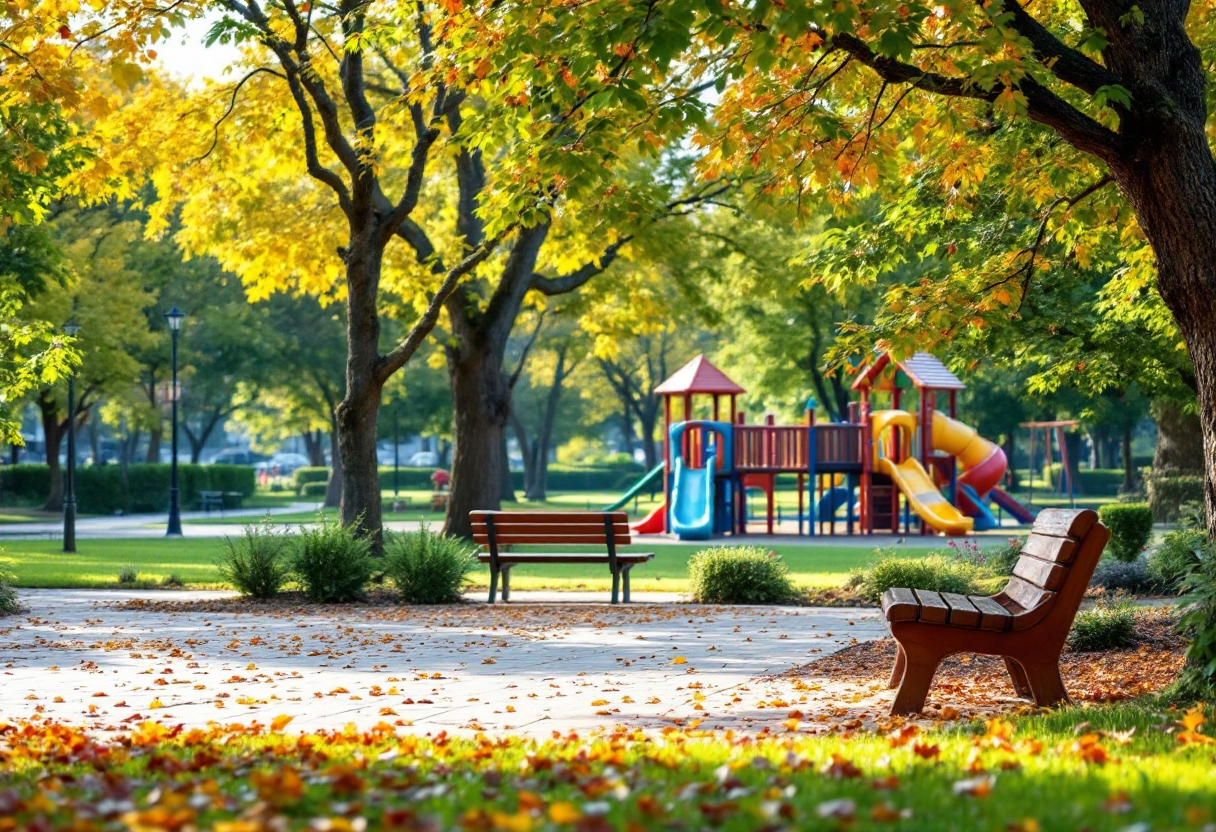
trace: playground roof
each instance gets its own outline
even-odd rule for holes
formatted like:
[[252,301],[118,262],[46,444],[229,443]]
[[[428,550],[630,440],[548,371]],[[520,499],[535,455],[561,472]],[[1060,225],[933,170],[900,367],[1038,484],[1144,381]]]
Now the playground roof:
[[657,387],[654,392],[661,395],[690,394],[709,394],[726,395],[743,394],[745,390],[730,379],[720,370],[707,360],[703,354],[699,354]]
[[[918,352],[909,358],[895,363],[904,372],[918,389],[931,390],[962,390],[967,388],[936,356],[926,352]],[[872,385],[874,381],[892,361],[891,354],[888,352],[883,354],[859,374],[852,385],[852,389],[859,389]]]

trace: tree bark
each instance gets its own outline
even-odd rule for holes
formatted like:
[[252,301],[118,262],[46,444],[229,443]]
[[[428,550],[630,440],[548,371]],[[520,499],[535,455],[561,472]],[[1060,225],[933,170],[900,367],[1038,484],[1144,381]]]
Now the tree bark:
[[546,491],[548,459],[558,407],[564,390],[564,383],[572,367],[565,364],[569,346],[564,344],[558,349],[553,381],[547,394],[541,429],[535,444],[535,475],[526,498],[533,501],[544,501],[547,497]]
[[449,379],[453,395],[453,416],[454,448],[451,476],[451,492],[447,508],[446,534],[471,537],[470,512],[476,510],[498,510],[501,505],[501,469],[506,463],[503,453],[505,430],[510,414],[509,380],[503,369],[503,350],[477,346],[475,339],[469,338],[447,348]]
[[507,435],[505,429],[502,433],[502,445],[500,453],[502,463],[500,467],[500,500],[503,502],[516,502],[516,496],[511,475],[509,461],[509,454],[507,446]]
[[63,510],[64,490],[63,472],[59,457],[62,440],[66,430],[66,421],[59,419],[58,404],[48,392],[44,391],[39,397],[38,403],[45,440],[45,453],[50,476],[50,486],[48,495],[43,507],[43,511],[58,512]]
[[518,414],[517,409],[513,404],[509,419],[514,434],[519,445],[524,467],[523,476],[523,488],[525,495],[531,490],[534,479],[535,465],[531,444],[528,438],[526,427]]
[[323,508],[339,508],[341,504],[343,471],[342,460],[338,440],[338,433],[335,416],[331,412],[331,421],[333,425],[330,432],[330,443],[331,469],[324,501]]
[[1153,475],[1173,476],[1186,475],[1204,475],[1203,434],[1198,414],[1185,412],[1181,404],[1170,401],[1159,400],[1152,403],[1151,410],[1158,432],[1152,467]]
[[301,431],[301,435],[309,461],[309,465],[313,467],[323,467],[326,465],[322,439],[322,431],[318,429],[316,430],[307,430]]

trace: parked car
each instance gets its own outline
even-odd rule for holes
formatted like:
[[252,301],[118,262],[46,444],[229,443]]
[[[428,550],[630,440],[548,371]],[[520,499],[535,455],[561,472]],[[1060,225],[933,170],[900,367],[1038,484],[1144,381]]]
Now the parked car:
[[276,453],[270,459],[258,463],[256,467],[260,470],[265,470],[271,474],[286,475],[293,473],[296,469],[309,466],[309,460],[306,455],[295,453]]
[[232,447],[233,448],[225,448],[210,458],[210,464],[242,465],[252,466],[266,459],[264,455],[256,453],[248,449]]
[[438,465],[439,459],[437,453],[429,451],[421,451],[414,454],[410,457],[409,464],[413,467],[433,467]]

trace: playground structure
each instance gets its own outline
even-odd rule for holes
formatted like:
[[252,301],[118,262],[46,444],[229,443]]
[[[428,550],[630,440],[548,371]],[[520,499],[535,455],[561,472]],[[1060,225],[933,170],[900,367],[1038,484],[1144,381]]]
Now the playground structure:
[[[749,522],[749,493],[763,495],[763,521],[768,533],[775,533],[777,476],[794,475],[797,486],[797,534],[836,534],[838,523],[846,534],[911,531],[957,535],[999,527],[991,503],[1023,524],[1033,521],[1033,515],[998,487],[1008,467],[1003,449],[956,419],[957,393],[966,386],[931,354],[920,353],[900,362],[887,353],[878,355],[858,372],[851,386],[861,397],[849,407],[848,422],[817,422],[814,398],[808,401],[803,424],[778,425],[770,414],[759,424],[748,424],[737,402],[746,391],[699,354],[655,390],[664,399],[665,435],[663,466],[650,472],[621,502],[661,475],[665,501],[632,528],[639,534],[670,532],[685,540],[704,540],[718,535],[747,533]],[[916,412],[900,409],[914,395]],[[886,409],[874,409],[875,399],[885,399]]]

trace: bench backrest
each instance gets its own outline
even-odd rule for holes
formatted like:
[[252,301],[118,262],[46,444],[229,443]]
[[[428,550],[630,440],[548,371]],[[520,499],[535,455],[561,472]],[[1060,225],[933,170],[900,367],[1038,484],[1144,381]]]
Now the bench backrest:
[[496,546],[518,544],[598,545],[615,548],[632,542],[627,513],[623,512],[533,511],[472,511],[470,517],[474,535],[474,542],[489,547],[492,541]]
[[1040,512],[1025,543],[1008,585],[995,599],[1014,615],[1013,630],[1025,629],[1051,617],[1064,623],[1063,635],[1067,633],[1110,535],[1109,530],[1097,521],[1097,514],[1089,509],[1048,509]]

